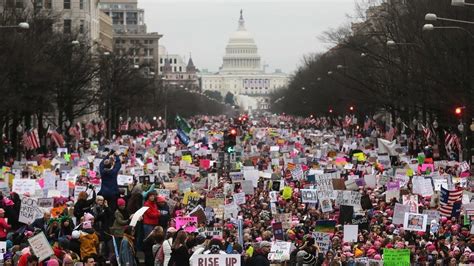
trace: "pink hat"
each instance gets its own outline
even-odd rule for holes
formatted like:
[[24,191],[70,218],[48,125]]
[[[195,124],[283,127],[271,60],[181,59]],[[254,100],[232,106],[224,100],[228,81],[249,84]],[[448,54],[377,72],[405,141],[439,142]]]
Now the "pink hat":
[[123,198],[119,198],[117,201],[117,206],[122,207],[120,206],[125,206],[126,204],[125,200]]
[[89,221],[95,218],[94,217],[93,215],[89,213],[85,213],[84,215],[84,219],[85,221]]
[[376,250],[372,248],[367,251],[367,256],[371,257],[372,256],[376,254]]
[[375,260],[381,260],[381,255],[380,254],[376,254],[374,257]]
[[166,203],[166,198],[165,197],[160,195],[159,197],[158,195],[157,202],[160,203]]
[[54,259],[50,259],[49,261],[48,259],[47,266],[59,266],[59,264],[58,260]]
[[427,244],[426,249],[430,252],[431,252],[435,250],[437,248],[432,244],[428,245]]

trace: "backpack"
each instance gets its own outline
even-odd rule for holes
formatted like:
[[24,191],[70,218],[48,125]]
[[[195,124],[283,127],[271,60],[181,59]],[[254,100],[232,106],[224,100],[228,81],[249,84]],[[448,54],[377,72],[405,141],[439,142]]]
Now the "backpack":
[[159,265],[163,265],[164,263],[164,256],[163,243],[158,250],[155,255],[155,261],[157,261]]

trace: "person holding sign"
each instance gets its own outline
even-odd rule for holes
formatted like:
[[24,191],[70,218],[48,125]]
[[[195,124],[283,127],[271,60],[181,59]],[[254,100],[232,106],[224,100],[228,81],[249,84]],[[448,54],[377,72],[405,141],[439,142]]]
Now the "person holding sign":
[[103,196],[111,205],[110,206],[112,213],[114,213],[116,209],[116,202],[120,194],[120,193],[117,181],[118,174],[121,168],[121,161],[120,156],[117,156],[114,151],[110,152],[109,157],[104,158],[101,162],[99,166],[99,170],[102,182],[101,189],[98,194]]
[[8,231],[11,229],[11,226],[9,225],[4,217],[5,213],[4,209],[0,208],[0,241],[5,241],[7,236]]

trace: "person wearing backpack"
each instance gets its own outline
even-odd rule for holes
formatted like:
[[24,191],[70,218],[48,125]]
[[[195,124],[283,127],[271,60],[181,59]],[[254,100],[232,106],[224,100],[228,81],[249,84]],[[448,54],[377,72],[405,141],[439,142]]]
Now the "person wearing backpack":
[[171,257],[169,261],[167,266],[190,266],[190,264],[189,260],[190,256],[186,245],[186,241],[188,237],[188,236],[186,232],[187,231],[181,230],[177,232],[177,234],[176,238],[174,241],[172,245],[172,250]]
[[166,238],[163,242],[155,256],[155,266],[167,266],[171,257],[172,249],[173,238],[176,233],[176,229],[174,227],[170,227],[167,229],[167,233]]

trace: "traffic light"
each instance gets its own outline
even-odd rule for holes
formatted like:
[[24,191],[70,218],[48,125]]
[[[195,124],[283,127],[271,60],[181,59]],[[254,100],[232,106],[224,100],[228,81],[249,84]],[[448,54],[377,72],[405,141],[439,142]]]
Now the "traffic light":
[[235,152],[234,148],[236,144],[237,129],[233,128],[232,128],[229,130],[224,132],[224,148],[225,152],[230,153],[231,153]]

